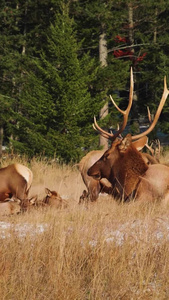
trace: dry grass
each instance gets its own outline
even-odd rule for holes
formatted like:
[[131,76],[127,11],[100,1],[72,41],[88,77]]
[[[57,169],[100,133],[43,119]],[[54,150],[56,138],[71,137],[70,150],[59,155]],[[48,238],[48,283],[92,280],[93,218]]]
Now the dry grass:
[[[2,300],[84,300],[114,300],[119,299],[130,300],[141,299],[145,300],[151,299],[156,300],[169,299],[169,250],[168,243],[169,235],[168,206],[158,203],[139,203],[119,204],[108,196],[101,196],[97,202],[86,207],[77,205],[79,197],[84,188],[84,185],[77,169],[67,166],[61,166],[34,159],[28,164],[26,160],[21,162],[27,165],[32,169],[34,176],[33,184],[30,194],[38,194],[39,198],[45,196],[44,187],[58,191],[63,198],[68,200],[69,208],[65,210],[56,210],[52,209],[36,210],[21,215],[2,218],[0,224],[0,294]],[[11,162],[7,161],[4,165]]]

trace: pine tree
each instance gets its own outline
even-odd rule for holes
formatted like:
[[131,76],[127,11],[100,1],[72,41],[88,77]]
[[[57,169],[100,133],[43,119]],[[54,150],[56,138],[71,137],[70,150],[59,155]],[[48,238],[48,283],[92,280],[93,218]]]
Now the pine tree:
[[55,154],[59,160],[63,160],[65,162],[78,161],[83,154],[83,149],[89,147],[94,137],[92,139],[91,133],[93,130],[91,125],[94,112],[98,112],[100,108],[97,104],[96,98],[92,97],[89,92],[93,81],[97,70],[94,59],[90,59],[88,54],[78,57],[79,48],[73,29],[73,20],[69,19],[68,6],[63,6],[56,14],[55,22],[51,25],[48,31],[47,42],[40,58],[35,60],[34,73],[30,73],[21,92],[20,97],[21,113],[18,117],[19,125],[17,132],[15,131],[19,139],[15,144],[15,148],[26,150],[32,155],[38,153],[42,153],[50,156]]
[[[89,50],[91,57],[95,57],[100,63],[100,67],[95,88],[97,92],[102,100],[102,108],[106,107],[106,103],[107,101],[110,108],[110,113],[102,120],[100,120],[100,125],[107,130],[111,129],[115,129],[119,120],[119,115],[116,110],[112,109],[112,105],[108,95],[111,94],[118,104],[121,102],[120,91],[126,89],[128,90],[129,82],[129,70],[131,63],[131,61],[124,60],[114,57],[114,50],[118,45],[116,41],[116,37],[119,33],[123,25],[126,14],[124,3],[122,0],[118,1],[107,0],[97,1],[85,1],[77,0],[79,1],[72,1],[71,12],[75,19],[78,39],[80,39],[83,35],[82,46],[83,51]],[[100,51],[99,42],[102,36],[104,36],[103,44],[107,43],[107,62],[103,65],[100,59],[101,55]],[[102,112],[100,112],[100,118],[102,116]],[[113,117],[111,116],[113,111]]]
[[8,143],[8,138],[11,134],[10,128],[12,123],[14,122],[14,116],[13,112],[17,109],[18,104],[17,97],[19,89],[21,53],[21,49],[23,41],[22,33],[20,30],[19,24],[22,12],[18,6],[18,1],[1,1],[0,4],[0,62],[0,107],[1,105],[0,114],[0,154],[1,156],[2,143]]

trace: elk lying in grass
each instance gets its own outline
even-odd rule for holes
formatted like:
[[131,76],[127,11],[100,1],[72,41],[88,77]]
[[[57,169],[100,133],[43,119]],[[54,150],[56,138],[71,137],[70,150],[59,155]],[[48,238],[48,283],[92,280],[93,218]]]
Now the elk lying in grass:
[[[88,169],[98,160],[101,158],[105,151],[106,150],[95,150],[91,151],[86,155],[82,158],[79,164],[79,168],[83,181],[87,188],[87,191],[83,192],[81,196],[80,195],[79,203],[83,203],[82,202],[87,200],[96,201],[98,197],[100,192],[105,192],[109,194],[113,193],[112,192],[112,188],[100,180],[97,180],[87,174]],[[124,118],[123,127],[121,131],[122,132],[125,128],[127,124],[128,116],[132,105],[133,97],[133,80],[132,69],[131,71],[130,92],[129,97],[129,101],[127,109],[124,111],[119,108],[114,101],[110,95],[113,104],[120,113],[122,113]],[[132,141],[134,146],[136,147],[138,151],[142,151],[143,147],[148,145],[148,138],[146,136],[138,138],[136,141]],[[154,164],[158,163],[158,161],[154,156],[147,153],[141,153],[142,157],[146,163],[147,164]],[[108,133],[109,132],[104,132],[99,130],[99,131],[104,137],[109,138],[111,139],[113,135]],[[150,119],[150,112],[148,109],[148,117],[151,124],[152,122]],[[98,126],[93,125],[94,129],[98,131]],[[118,137],[122,141],[122,137],[120,133]]]
[[68,207],[68,204],[66,200],[62,199],[60,195],[55,191],[51,191],[47,188],[45,188],[45,191],[46,195],[43,200],[39,200],[37,195],[30,197],[32,198],[27,198],[22,201],[21,201],[17,198],[13,196],[10,200],[13,202],[20,201],[21,212],[31,212],[33,208],[34,209],[45,208],[49,207],[53,207],[59,209]]
[[[147,130],[144,132],[134,136],[128,135],[123,139],[118,139],[118,137],[123,131],[126,125],[128,117],[128,113],[124,115],[122,127],[114,134],[107,133],[107,132],[100,128],[95,119],[94,120],[95,126],[105,137],[109,138],[112,142],[111,146],[93,166],[89,168],[88,175],[99,181],[102,177],[108,179],[117,193],[118,193],[119,197],[125,201],[131,198],[139,200],[147,200],[151,201],[155,199],[162,198],[168,200],[169,196],[169,167],[159,164],[147,165],[142,156],[133,144],[133,140],[136,140],[147,135],[152,131],[156,124],[169,93],[166,83],[166,78],[164,78],[164,91],[160,103],[153,121]],[[133,91],[133,76],[131,76],[132,86]]]
[[19,214],[21,211],[21,202],[20,200],[16,200],[7,199],[3,202],[0,202],[0,216],[11,216],[9,215]]
[[4,201],[7,197],[11,198],[13,196],[21,200],[25,200],[28,195],[29,190],[31,186],[33,178],[33,175],[31,170],[25,166],[17,163],[9,165],[8,166],[0,169],[0,201]]
[[37,196],[32,196],[31,198],[27,198],[22,201],[21,204],[21,210],[22,212],[31,211],[32,209],[32,208],[36,207],[38,201],[37,200]]
[[79,164],[79,170],[81,174],[83,181],[87,188],[87,192],[85,189],[79,199],[79,204],[90,199],[91,201],[95,201],[98,197],[100,192],[105,192],[106,188],[106,186],[101,183],[102,182],[96,180],[88,175],[87,172],[90,167],[103,155],[105,151],[103,150],[94,150],[90,152],[87,155],[82,158]]
[[[22,201],[14,196],[13,196],[10,198],[5,199],[5,201],[4,202],[0,202],[0,205],[4,203],[8,203],[10,202],[11,204],[18,203],[20,207],[20,211],[23,212],[29,211],[34,207],[36,206],[38,201],[37,200],[37,195],[35,196],[30,197],[32,198],[27,198],[23,200]],[[0,208],[1,210],[1,205]]]
[[67,208],[68,206],[68,202],[66,200],[62,199],[60,195],[55,191],[52,191],[47,188],[45,188],[46,196],[43,200],[43,201],[45,204],[58,209]]
[[[87,188],[87,192],[85,189],[79,199],[79,204],[83,203],[83,201],[88,201],[88,200],[92,201],[96,201],[99,195],[99,193],[103,193],[112,194],[112,189],[109,184],[108,186],[103,180],[99,180],[99,181],[92,177],[87,174],[88,170],[97,160],[101,158],[105,151],[106,150],[95,150],[91,151],[82,158],[79,164],[79,168],[83,181]],[[152,156],[147,153],[141,153],[142,156],[147,165],[148,164],[154,164],[158,163],[158,162],[155,157]],[[133,142],[133,145],[140,151],[146,144],[147,146],[147,138],[143,138],[135,142]]]

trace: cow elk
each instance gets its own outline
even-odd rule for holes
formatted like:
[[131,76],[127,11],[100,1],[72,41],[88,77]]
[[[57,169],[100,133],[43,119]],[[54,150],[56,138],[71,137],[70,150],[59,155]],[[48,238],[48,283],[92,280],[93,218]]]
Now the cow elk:
[[60,195],[55,191],[51,191],[50,189],[46,188],[45,187],[46,196],[43,200],[43,202],[47,205],[58,209],[62,209],[62,208],[64,209],[68,207],[68,202],[66,200],[62,199]]
[[[119,198],[125,201],[132,199],[139,200],[147,200],[151,201],[156,199],[163,198],[168,201],[169,199],[169,167],[159,164],[148,165],[141,154],[136,148],[132,141],[134,141],[144,137],[150,133],[154,129],[166,100],[169,93],[166,83],[166,78],[164,78],[164,89],[162,97],[154,118],[148,129],[141,133],[134,136],[128,134],[125,138],[121,139],[118,138],[123,131],[127,123],[128,115],[130,110],[130,106],[129,104],[125,114],[123,114],[123,123],[119,130],[114,134],[108,133],[99,127],[95,118],[94,121],[95,126],[100,133],[112,141],[112,143],[110,148],[103,154],[101,158],[88,169],[88,175],[99,181],[103,178],[108,179],[118,194]],[[133,99],[133,79],[132,68],[131,70],[131,78],[130,95]]]
[[31,170],[25,166],[17,163],[9,165],[8,166],[0,169],[0,201],[4,201],[7,197],[11,198],[13,196],[21,200],[21,201],[25,199],[28,195],[29,190],[31,186],[33,178],[33,175]]
[[89,200],[94,201],[98,199],[99,194],[105,187],[101,182],[96,180],[88,175],[87,172],[90,167],[104,154],[105,150],[95,150],[91,151],[86,155],[82,158],[79,164],[79,170],[81,174],[83,181],[87,188],[87,192],[85,189],[83,192],[81,196],[80,195],[79,204],[80,204]]

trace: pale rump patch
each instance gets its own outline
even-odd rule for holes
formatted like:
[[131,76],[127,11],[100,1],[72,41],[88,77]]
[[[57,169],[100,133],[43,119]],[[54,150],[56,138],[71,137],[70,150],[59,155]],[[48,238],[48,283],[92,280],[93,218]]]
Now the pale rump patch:
[[30,187],[32,183],[33,178],[33,174],[31,170],[25,166],[17,163],[15,165],[15,169],[16,169],[18,173],[24,177],[27,183],[27,187],[26,191],[29,190]]

